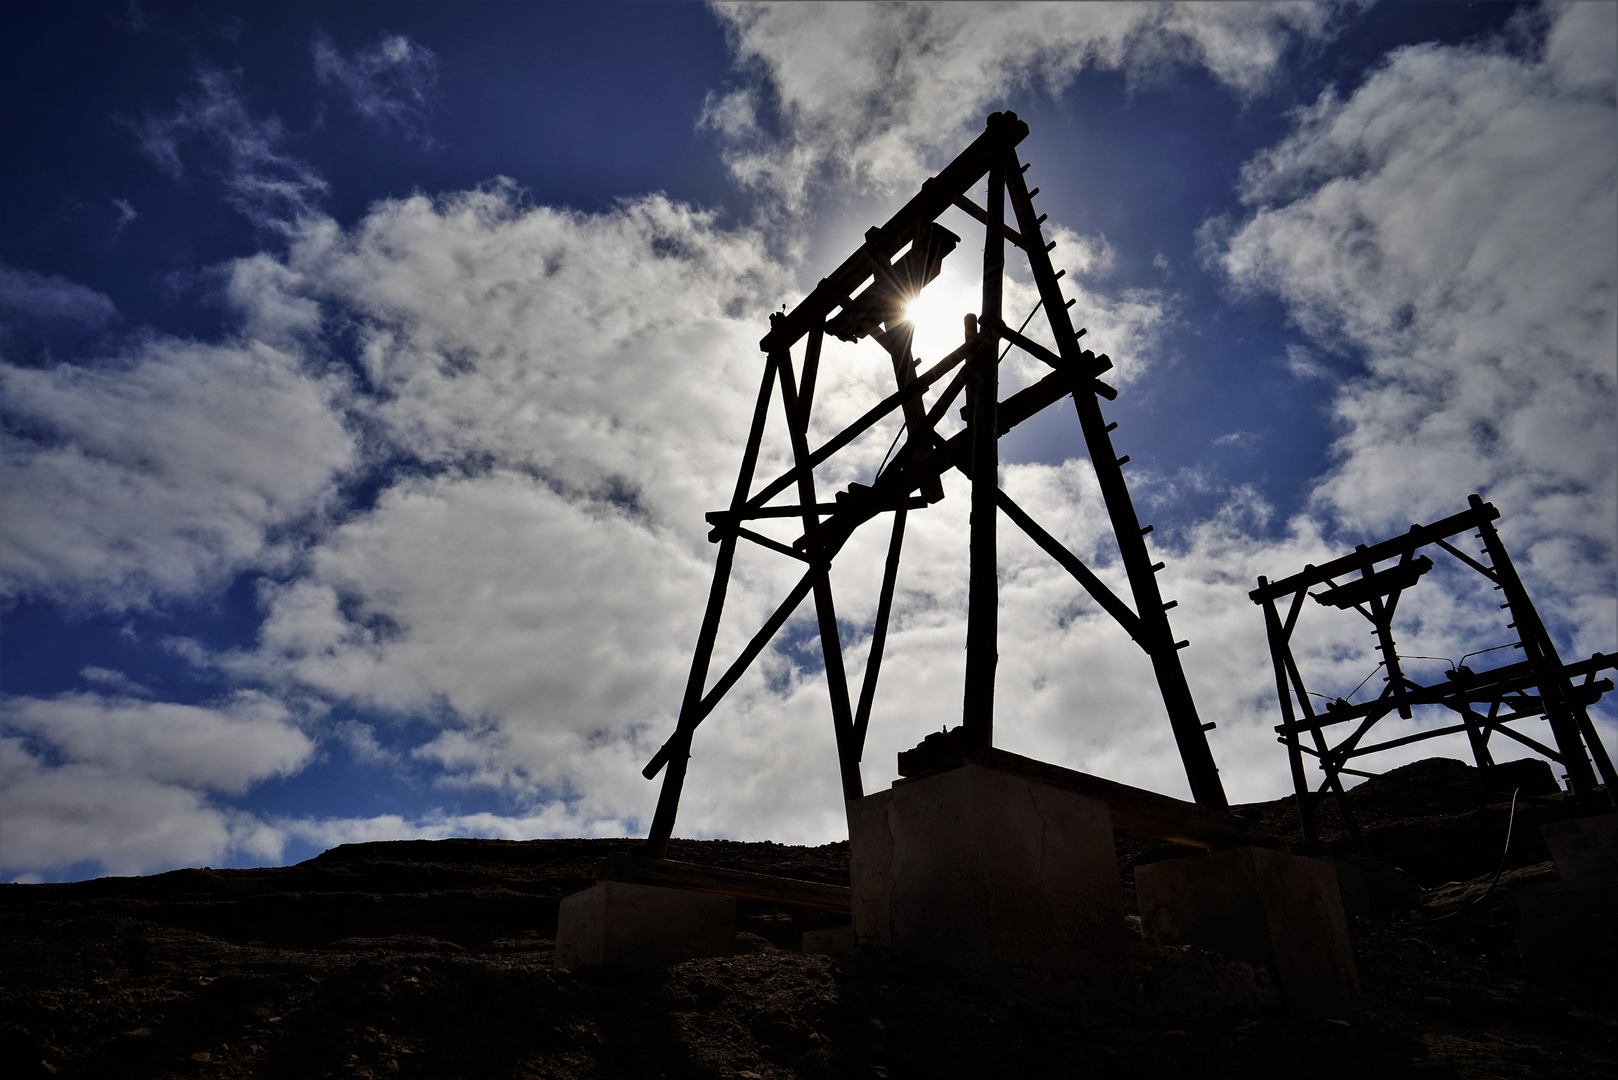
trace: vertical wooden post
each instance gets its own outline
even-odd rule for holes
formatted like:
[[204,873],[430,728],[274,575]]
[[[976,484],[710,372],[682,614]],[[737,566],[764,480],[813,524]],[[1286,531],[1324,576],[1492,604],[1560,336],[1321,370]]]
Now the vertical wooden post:
[[993,743],[995,673],[997,664],[998,581],[997,576],[998,416],[998,359],[1002,312],[1002,292],[1005,255],[1004,205],[1009,149],[1003,144],[988,172],[982,295],[975,354],[968,362],[972,365],[969,425],[971,431],[969,581],[963,721],[965,739],[973,745],[988,747]]
[[[695,648],[671,752],[645,847],[646,854],[654,858],[664,858],[673,829],[690,753],[691,736],[695,726],[719,625],[737,543],[737,534],[731,530],[721,540],[706,610]],[[772,353],[766,360],[751,426],[731,504],[732,511],[739,512],[745,505],[756,465],[776,374],[777,358]]]
[[[1276,681],[1283,722],[1290,727],[1296,719],[1283,652],[1289,648],[1286,634],[1282,626],[1273,598],[1264,600],[1264,613],[1268,640]],[[1316,839],[1313,815],[1313,793],[1306,777],[1297,731],[1288,730],[1285,734],[1290,769],[1296,795],[1301,828],[1304,840],[1311,843]],[[1261,575],[1258,579],[1261,588],[1267,584],[1267,579]]]
[[[1145,641],[1195,802],[1217,810],[1228,810],[1228,802],[1180,661],[1152,564],[1137,515],[1094,390],[1082,386],[1071,395],[1131,586]],[[1026,253],[1061,356],[1076,370],[1082,370],[1081,350],[1044,243],[1039,222],[1014,152],[1007,152],[1006,183]]]

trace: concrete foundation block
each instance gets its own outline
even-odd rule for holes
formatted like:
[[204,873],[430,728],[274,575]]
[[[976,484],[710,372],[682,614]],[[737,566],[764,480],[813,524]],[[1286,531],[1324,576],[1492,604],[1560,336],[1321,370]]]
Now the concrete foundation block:
[[1415,887],[1401,871],[1374,860],[1344,853],[1320,856],[1320,861],[1333,867],[1337,874],[1345,914],[1368,917],[1378,915],[1391,905],[1400,902],[1415,892]]
[[1326,863],[1262,848],[1242,847],[1136,867],[1137,898],[1147,940],[1168,945],[1191,945],[1270,969],[1288,1002],[1303,1014],[1346,1019],[1360,1015],[1359,988],[1336,870]]
[[857,939],[853,925],[803,932],[801,950],[804,954],[851,955],[857,953]]
[[560,905],[554,960],[557,969],[572,969],[601,964],[664,965],[698,957],[731,955],[734,950],[735,924],[735,899],[730,896],[663,887],[603,881],[584,891],[564,898]]
[[1618,875],[1618,812],[1545,824],[1539,827],[1563,881],[1570,881]]
[[1610,984],[1614,970],[1618,970],[1618,875],[1530,885],[1517,891],[1518,918],[1517,935],[1526,973],[1538,981],[1572,986]]
[[1019,983],[1021,972],[1112,978],[1124,962],[1123,901],[1107,804],[1024,778],[969,764],[943,773],[897,784],[891,789],[849,803],[853,925],[860,942],[918,960],[992,975],[1007,986]]

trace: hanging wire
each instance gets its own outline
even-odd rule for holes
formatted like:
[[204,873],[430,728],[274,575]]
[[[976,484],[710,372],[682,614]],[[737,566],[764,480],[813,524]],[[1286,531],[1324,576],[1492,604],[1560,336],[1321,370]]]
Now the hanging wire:
[[1513,791],[1504,847],[1496,870],[1487,889],[1469,903],[1453,911],[1440,915],[1410,920],[1391,920],[1397,925],[1424,925],[1456,917],[1476,907],[1494,891],[1503,872],[1509,853],[1517,800],[1521,787]]
[[1355,693],[1357,693],[1378,671],[1385,666],[1385,661],[1379,661],[1370,674],[1347,695],[1345,699],[1351,699]]
[[1520,647],[1520,643],[1513,642],[1466,654],[1461,657],[1459,663],[1464,663],[1464,661],[1472,656],[1485,654],[1486,653],[1503,649]]
[[[901,423],[875,474],[879,476],[888,462],[905,430],[905,425]],[[1019,327],[1017,333],[1021,334],[1038,311],[1043,306],[1043,298],[1040,298]],[[1008,354],[1012,346],[1009,342],[1005,349],[1000,355],[999,360],[1003,361]]]
[[1305,693],[1328,701],[1343,700],[1351,699],[1370,679],[1379,670],[1386,664],[1380,660],[1370,673],[1348,695],[1335,697],[1331,695],[1314,691],[1304,690]]

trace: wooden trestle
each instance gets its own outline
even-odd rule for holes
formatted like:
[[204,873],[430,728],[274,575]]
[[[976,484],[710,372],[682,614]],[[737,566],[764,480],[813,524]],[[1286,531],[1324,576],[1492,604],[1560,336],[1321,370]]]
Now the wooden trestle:
[[[1489,737],[1503,735],[1562,766],[1577,802],[1595,811],[1611,807],[1618,778],[1586,710],[1614,686],[1596,674],[1618,666],[1618,656],[1596,653],[1588,659],[1564,665],[1493,524],[1500,511],[1473,493],[1467,510],[1427,525],[1412,525],[1408,532],[1272,583],[1261,575],[1249,598],[1263,608],[1283,723],[1275,728],[1288,753],[1305,840],[1315,839],[1314,804],[1328,789],[1335,795],[1353,839],[1361,842],[1340,775],[1375,775],[1348,768],[1350,760],[1422,740],[1465,732],[1479,769],[1494,766]],[[1518,640],[1490,648],[1520,650],[1524,659],[1479,672],[1457,663],[1438,684],[1422,685],[1405,674],[1392,627],[1401,595],[1435,566],[1431,558],[1417,552],[1431,546],[1485,577],[1501,595]],[[1317,714],[1290,644],[1307,595],[1323,606],[1355,610],[1372,624],[1385,673],[1383,690],[1371,700],[1355,704],[1338,697]],[[1363,740],[1380,720],[1393,713],[1410,720],[1416,707],[1445,707],[1460,719],[1452,726],[1423,729],[1368,745]],[[1545,716],[1555,745],[1550,747],[1509,726],[1512,722]],[[1476,558],[1450,543],[1456,536],[1473,530],[1483,550]],[[1304,769],[1305,755],[1314,758],[1325,779],[1313,789]],[[1333,747],[1326,729],[1354,722],[1352,731]],[[1324,583],[1328,588],[1312,595],[1308,589]],[[1337,579],[1356,572],[1359,576],[1339,584]]]
[[[1097,380],[1112,361],[1079,346],[1085,330],[1073,328],[1043,233],[1016,149],[1028,135],[1028,125],[1007,111],[990,115],[985,131],[883,226],[869,230],[864,243],[790,312],[772,316],[757,402],[729,509],[707,515],[719,555],[675,731],[643,771],[649,779],[666,769],[646,848],[648,858],[662,858],[672,832],[695,730],[808,596],[815,602],[845,800],[863,795],[859,768],[874,698],[908,513],[942,499],[941,474],[956,468],[971,478],[970,572],[962,736],[977,748],[992,748],[997,620],[996,531],[1001,510],[1074,576],[1150,657],[1196,804],[1222,812],[1228,802],[1178,656],[1187,642],[1174,640],[1155,575],[1164,566],[1150,557],[1127,485],[1099,400],[1116,398],[1116,391]],[[1064,396],[1071,399],[1109,513],[1135,605],[1127,604],[998,488],[998,438]],[[923,372],[916,372],[903,305],[935,277],[959,238],[935,221],[954,206],[985,225],[981,309],[968,323],[965,344]],[[869,657],[856,704],[850,695],[829,575],[831,561],[860,525],[887,512],[894,518]],[[809,423],[824,334],[851,341],[870,336],[892,354],[896,390],[819,448],[809,447]],[[708,687],[713,651],[738,542],[744,539],[804,563],[803,576],[733,663]],[[856,484],[829,503],[818,502],[813,470],[896,409],[903,415],[906,441],[868,486]],[[1026,255],[1057,350],[1053,352],[1004,325],[1001,298],[1007,243]],[[754,475],[772,397],[778,387],[791,445],[794,467],[754,491]],[[1053,369],[1046,379],[999,401],[997,368],[1005,347],[1021,348]],[[746,522],[770,517],[800,517],[804,534],[789,546],[750,530]],[[968,428],[947,440],[934,427],[964,391]],[[967,193],[986,178],[987,201],[980,208]],[[929,408],[923,394],[956,371]],[[789,489],[798,497],[794,504],[771,504]],[[801,372],[796,370],[792,350],[803,343]],[[1008,199],[1016,227],[1005,220]]]

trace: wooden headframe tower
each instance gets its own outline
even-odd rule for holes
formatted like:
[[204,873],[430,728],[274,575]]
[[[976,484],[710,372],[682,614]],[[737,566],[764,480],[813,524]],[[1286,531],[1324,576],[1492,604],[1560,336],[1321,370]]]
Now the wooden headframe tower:
[[[1595,676],[1618,665],[1618,656],[1601,653],[1564,665],[1493,523],[1501,516],[1496,507],[1472,493],[1466,510],[1427,525],[1413,524],[1408,532],[1273,582],[1262,576],[1249,597],[1263,609],[1283,724],[1275,729],[1288,754],[1305,841],[1316,840],[1315,810],[1318,799],[1331,790],[1355,845],[1364,847],[1341,777],[1374,777],[1378,774],[1349,766],[1370,755],[1445,735],[1466,734],[1485,784],[1495,763],[1489,744],[1492,736],[1504,736],[1562,767],[1576,803],[1594,812],[1611,810],[1618,775],[1586,710],[1613,689],[1613,681]],[[1394,634],[1394,618],[1402,595],[1417,585],[1436,563],[1422,549],[1450,558],[1486,579],[1501,596],[1500,610],[1511,617],[1503,629],[1515,632],[1515,639],[1462,656],[1437,683],[1422,685],[1407,674]],[[1321,607],[1356,612],[1372,624],[1383,688],[1374,697],[1357,703],[1309,691],[1290,642],[1308,596]],[[1456,722],[1447,726],[1416,727],[1379,743],[1367,738],[1379,722],[1394,716],[1411,721],[1415,710],[1449,710]],[[1510,649],[1522,659],[1474,671],[1465,660]],[[1544,717],[1555,746],[1538,741],[1510,724]],[[1307,755],[1324,777],[1312,790],[1304,766]],[[1482,550],[1470,555],[1457,544],[1470,531]],[[1318,713],[1310,697],[1324,697],[1324,709]],[[1333,747],[1329,731],[1346,732]]]
[[[997,525],[1001,512],[1068,571],[1149,656],[1196,802],[1217,811],[1228,808],[1221,782],[1178,653],[1188,642],[1175,642],[1155,575],[1164,565],[1152,560],[1127,485],[1100,401],[1116,399],[1116,391],[1098,380],[1112,362],[1080,346],[1085,330],[1073,327],[1046,241],[1017,150],[1030,131],[1013,112],[991,114],[983,133],[882,226],[867,231],[865,243],[789,313],[772,315],[758,397],[730,507],[708,515],[719,556],[675,731],[643,771],[649,779],[666,770],[647,844],[647,854],[662,858],[672,831],[695,731],[807,597],[814,597],[845,800],[863,796],[860,764],[880,668],[908,512],[943,499],[942,473],[955,468],[970,478],[969,601],[961,738],[966,745],[991,748],[994,735],[994,684],[997,659]],[[1125,602],[999,488],[998,439],[1061,399],[1071,399],[1115,534],[1134,603]],[[984,225],[982,296],[977,316],[965,315],[964,343],[924,371],[918,371],[903,306],[940,272],[942,261],[960,241],[936,219],[954,206]],[[829,573],[832,561],[858,527],[891,514],[891,534],[866,669],[857,699],[849,693]],[[870,337],[891,355],[897,388],[839,434],[813,449],[807,439],[822,346],[826,333],[850,342]],[[802,577],[731,665],[709,686],[714,647],[737,546],[743,539],[803,563]],[[819,501],[813,470],[897,409],[903,417],[905,442],[868,485],[855,484],[829,502]],[[1002,289],[1008,245],[1025,255],[1057,350],[1053,352],[1003,322]],[[754,475],[765,425],[778,388],[795,463],[789,470],[755,490]],[[1000,401],[998,361],[1013,346],[1047,364],[1050,375]],[[751,530],[747,523],[762,518],[800,518],[804,533],[790,546]],[[934,428],[963,393],[967,427],[948,439]],[[968,196],[986,178],[987,198],[981,207]],[[945,384],[930,405],[924,396],[939,383]]]

